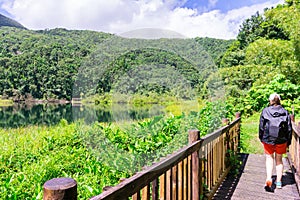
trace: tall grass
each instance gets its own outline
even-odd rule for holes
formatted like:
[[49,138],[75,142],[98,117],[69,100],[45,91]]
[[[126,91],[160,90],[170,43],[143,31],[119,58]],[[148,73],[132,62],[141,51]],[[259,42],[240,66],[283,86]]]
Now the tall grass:
[[0,130],[0,141],[2,141],[0,148],[0,199],[42,199],[42,186],[47,180],[58,177],[71,177],[78,181],[78,185],[79,199],[86,199],[91,196],[100,193],[103,186],[116,184],[120,178],[128,175],[110,168],[99,162],[85,146],[77,131],[79,124],[73,124],[67,125],[64,119],[59,125],[52,127],[41,127],[33,126],[24,128],[10,129],[4,129]]
[[245,118],[242,119],[241,132],[241,152],[245,153],[258,154],[262,154],[264,153],[263,148],[260,142],[258,135],[259,125],[259,121],[260,113],[254,113],[251,117]]
[[212,131],[221,125],[221,119],[226,113],[219,104],[208,103],[198,112],[194,112],[177,116],[159,116],[149,119],[128,124],[125,128],[121,128],[115,124],[111,124],[95,123],[91,125],[86,125],[80,122],[68,124],[66,120],[61,120],[59,124],[50,127],[44,126],[34,126],[11,129],[0,129],[0,140],[2,144],[0,147],[0,199],[42,199],[42,185],[48,180],[59,177],[70,177],[74,179],[78,182],[78,199],[87,199],[102,192],[103,187],[109,185],[116,185],[120,179],[128,177],[145,165],[150,165],[152,161],[156,160],[165,155],[173,152],[183,146],[187,144],[187,135],[188,129],[196,128],[201,131],[202,136]]

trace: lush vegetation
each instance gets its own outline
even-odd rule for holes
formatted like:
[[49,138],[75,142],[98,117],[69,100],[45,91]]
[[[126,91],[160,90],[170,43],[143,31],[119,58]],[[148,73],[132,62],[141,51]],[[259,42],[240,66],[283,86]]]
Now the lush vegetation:
[[[184,40],[130,40],[103,33],[88,31],[71,31],[63,29],[32,31],[6,27],[0,28],[0,71],[0,93],[6,98],[17,100],[32,99],[70,99],[74,94],[81,97],[92,96],[92,101],[103,105],[112,102],[130,102],[134,104],[160,103],[161,99],[172,101],[197,99],[203,104],[199,112],[182,113],[172,116],[158,116],[142,121],[136,121],[132,123],[96,123],[89,125],[80,122],[68,124],[65,119],[55,126],[33,126],[0,130],[0,140],[4,142],[0,147],[0,199],[41,199],[42,184],[49,179],[61,176],[73,177],[79,184],[79,197],[84,199],[101,192],[103,186],[116,184],[121,177],[127,177],[143,166],[185,145],[187,141],[187,129],[198,128],[203,136],[220,126],[221,117],[231,117],[235,111],[243,111],[244,116],[254,115],[242,124],[242,151],[254,153],[257,143],[248,142],[257,140],[257,117],[262,108],[268,105],[268,96],[275,91],[281,95],[283,105],[291,112],[300,112],[299,64],[300,60],[300,1],[286,0],[285,4],[267,10],[262,14],[257,13],[243,23],[236,41],[222,41],[211,39],[212,43],[200,38]],[[220,46],[220,51],[216,51],[216,46]],[[213,103],[216,98],[223,98]]]
[[[72,92],[72,88],[75,78],[75,76],[83,58],[96,46],[96,43],[102,41],[110,35],[106,34],[89,31],[69,31],[62,29],[47,30],[38,32],[8,27],[1,27],[0,32],[1,36],[0,41],[0,90],[4,98],[12,97],[15,100],[20,100],[36,98],[37,99],[70,99]],[[62,37],[67,34],[69,37]]]
[[251,117],[245,118],[243,119],[241,127],[241,150],[240,148],[241,153],[261,154],[264,154],[263,147],[260,141],[259,142],[258,133],[259,121],[260,113],[254,113]]
[[299,112],[300,99],[299,96],[300,91],[299,84],[299,55],[300,30],[299,26],[300,16],[299,12],[300,4],[298,1],[286,1],[285,5],[279,5],[275,8],[271,9],[266,9],[263,14],[257,13],[250,18],[244,21],[241,27],[236,41],[230,46],[221,59],[219,71],[211,75],[206,81],[209,82],[217,77],[223,81],[228,99],[228,104],[232,106],[235,111],[243,111],[246,115],[250,115],[255,111],[259,111],[268,104],[268,95],[274,92],[279,93],[282,97],[284,106],[292,113],[292,105],[295,112]]
[[[145,96],[150,93],[165,94],[172,96],[182,93],[186,90],[185,85],[189,85],[194,90],[199,92],[209,74],[217,70],[214,60],[220,60],[220,56],[232,41],[219,40],[208,38],[184,39],[165,39],[153,40],[127,39],[100,32],[58,29],[34,31],[2,26],[0,30],[0,93],[3,98],[10,98],[16,101],[39,99],[49,100],[58,99],[65,99],[69,100],[73,97],[87,97],[91,95],[120,92],[121,93],[139,93]],[[157,82],[163,75],[167,77]],[[184,98],[191,94],[183,94]],[[142,81],[152,79],[146,83]]]
[[89,125],[80,122],[68,124],[66,120],[61,120],[59,124],[50,127],[44,126],[33,126],[11,129],[0,129],[0,139],[3,143],[0,147],[0,199],[42,199],[42,187],[45,181],[57,177],[73,177],[78,183],[78,187],[79,199],[86,199],[101,192],[103,187],[109,185],[114,185],[118,182],[120,178],[128,177],[138,170],[163,156],[174,151],[187,144],[187,131],[190,127],[200,129],[202,136],[221,125],[221,118],[228,114],[222,103],[209,103],[198,112],[194,112],[188,115],[184,114],[177,116],[158,116],[150,119],[129,124],[110,124],[96,123]]

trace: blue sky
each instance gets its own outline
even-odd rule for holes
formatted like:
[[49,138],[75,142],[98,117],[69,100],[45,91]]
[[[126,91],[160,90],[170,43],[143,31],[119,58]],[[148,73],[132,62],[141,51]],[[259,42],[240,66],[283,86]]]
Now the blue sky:
[[50,28],[85,29],[107,32],[117,34],[147,28],[171,30],[187,37],[210,37],[226,39],[235,38],[238,32],[239,27],[242,22],[258,11],[262,12],[264,8],[278,5],[284,3],[284,0],[108,0],[83,0],[79,1],[71,0],[0,0],[0,13],[15,19],[26,27],[33,30]]
[[[231,10],[241,8],[246,6],[250,6],[264,3],[267,1],[265,0],[187,0],[184,4],[183,6],[190,8],[198,9],[199,12],[205,12],[213,10],[219,10],[223,12],[227,12]],[[279,2],[277,1],[272,1],[275,2]]]

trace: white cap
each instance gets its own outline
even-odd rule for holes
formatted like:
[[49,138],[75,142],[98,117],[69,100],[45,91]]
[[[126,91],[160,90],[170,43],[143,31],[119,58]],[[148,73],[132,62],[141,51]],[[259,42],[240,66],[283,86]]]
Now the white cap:
[[280,95],[276,93],[274,93],[270,95],[269,100],[272,101],[274,100],[276,96],[277,96],[279,100],[281,100]]

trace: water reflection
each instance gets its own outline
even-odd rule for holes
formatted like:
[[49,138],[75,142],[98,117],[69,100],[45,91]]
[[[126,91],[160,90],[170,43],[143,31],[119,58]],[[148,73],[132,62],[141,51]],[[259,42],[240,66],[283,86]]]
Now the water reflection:
[[78,120],[82,120],[89,124],[96,121],[101,122],[113,122],[120,121],[137,120],[155,116],[157,115],[164,114],[164,107],[157,105],[149,105],[142,107],[136,107],[122,104],[118,104],[108,107],[85,106],[81,105],[72,106],[71,104],[39,104],[35,105],[31,104],[15,104],[12,106],[4,107],[0,107],[0,127],[13,128],[22,126],[35,125],[54,125],[58,123],[61,119],[66,119],[69,123]]

